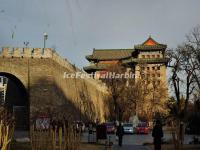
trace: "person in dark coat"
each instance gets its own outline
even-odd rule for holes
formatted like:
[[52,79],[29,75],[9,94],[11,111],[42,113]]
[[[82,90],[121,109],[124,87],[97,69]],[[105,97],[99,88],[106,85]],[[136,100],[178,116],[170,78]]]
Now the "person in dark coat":
[[152,135],[154,139],[154,146],[155,150],[161,150],[161,146],[163,134],[162,126],[160,120],[157,120],[152,132]]
[[124,132],[123,126],[122,126],[120,121],[118,128],[117,126],[117,130],[116,134],[118,137],[118,144],[121,148],[122,145],[122,143]]

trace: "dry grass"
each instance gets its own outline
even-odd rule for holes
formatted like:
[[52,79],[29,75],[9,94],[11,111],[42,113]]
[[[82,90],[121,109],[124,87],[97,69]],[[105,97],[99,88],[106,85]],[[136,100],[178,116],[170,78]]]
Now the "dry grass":
[[13,136],[14,130],[14,121],[13,117],[4,107],[0,107],[0,149],[3,150],[8,150]]
[[40,129],[42,130],[36,129],[37,128],[33,125],[31,128],[30,136],[31,141],[31,145],[32,149],[37,150],[66,150],[64,149],[71,150],[77,150],[79,149],[80,139],[80,132],[77,132],[76,128],[74,124],[62,124],[64,125],[60,127],[58,126],[52,127],[52,126],[48,129],[44,130]]
[[[105,150],[105,146],[104,145],[90,144],[85,143],[81,143],[79,149],[80,150]],[[17,142],[13,142],[11,145],[11,146],[10,150],[31,150],[31,146],[30,143],[23,143]]]

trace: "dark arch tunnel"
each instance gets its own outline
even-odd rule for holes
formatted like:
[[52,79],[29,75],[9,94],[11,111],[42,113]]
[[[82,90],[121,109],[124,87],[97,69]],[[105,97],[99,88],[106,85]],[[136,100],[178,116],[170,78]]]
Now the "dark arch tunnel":
[[18,130],[28,130],[29,128],[29,102],[28,93],[25,87],[21,81],[15,76],[9,73],[4,72],[0,72],[0,76],[7,78],[7,85],[4,104],[9,111],[9,112],[13,113],[13,114],[15,118],[15,129]]

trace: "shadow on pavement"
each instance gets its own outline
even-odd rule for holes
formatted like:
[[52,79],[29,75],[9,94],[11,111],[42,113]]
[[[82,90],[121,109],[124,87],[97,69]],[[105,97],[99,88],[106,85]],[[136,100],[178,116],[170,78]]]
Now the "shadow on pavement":
[[147,150],[149,149],[144,146],[140,145],[124,145],[121,147],[117,146],[119,145],[114,145],[113,148],[113,150]]

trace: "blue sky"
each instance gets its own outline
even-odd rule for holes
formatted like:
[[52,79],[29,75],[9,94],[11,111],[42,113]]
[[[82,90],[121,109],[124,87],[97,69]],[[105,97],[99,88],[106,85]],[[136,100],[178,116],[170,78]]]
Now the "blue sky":
[[169,48],[173,48],[185,40],[185,35],[194,27],[200,23],[200,1],[198,0],[0,0],[0,46],[23,47],[23,41],[30,41],[29,47],[43,47],[43,33],[47,32],[49,36],[47,42],[47,47],[55,47],[57,52],[64,58],[66,58],[72,63],[81,68],[82,67],[88,64],[85,55],[91,54],[93,48],[132,48],[136,44],[144,42],[150,34],[155,40],[161,43],[167,44]]

